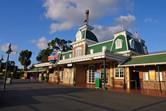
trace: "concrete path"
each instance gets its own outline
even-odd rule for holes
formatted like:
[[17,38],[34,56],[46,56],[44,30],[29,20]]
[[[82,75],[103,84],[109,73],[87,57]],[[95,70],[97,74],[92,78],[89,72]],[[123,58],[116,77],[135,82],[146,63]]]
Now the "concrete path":
[[114,92],[101,90],[91,89],[76,87],[60,85],[48,83],[44,83],[30,82],[27,80],[13,80],[12,84],[6,86],[6,90],[4,93],[2,90],[2,83],[0,83],[0,111],[166,111],[166,98],[162,97],[156,97],[143,95]]

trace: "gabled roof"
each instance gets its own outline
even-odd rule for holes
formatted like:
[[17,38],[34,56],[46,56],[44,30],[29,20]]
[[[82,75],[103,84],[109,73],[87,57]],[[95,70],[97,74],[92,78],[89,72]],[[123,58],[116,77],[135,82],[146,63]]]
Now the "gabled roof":
[[153,65],[162,64],[166,64],[166,52],[162,52],[164,53],[158,53],[145,55],[137,56],[133,57],[129,59],[125,62],[119,65],[120,66],[138,66]]

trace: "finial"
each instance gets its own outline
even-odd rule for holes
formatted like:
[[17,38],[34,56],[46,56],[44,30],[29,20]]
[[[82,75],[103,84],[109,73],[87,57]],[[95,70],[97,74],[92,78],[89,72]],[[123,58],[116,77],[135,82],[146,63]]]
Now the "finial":
[[123,23],[123,19],[121,19],[122,31],[124,30]]

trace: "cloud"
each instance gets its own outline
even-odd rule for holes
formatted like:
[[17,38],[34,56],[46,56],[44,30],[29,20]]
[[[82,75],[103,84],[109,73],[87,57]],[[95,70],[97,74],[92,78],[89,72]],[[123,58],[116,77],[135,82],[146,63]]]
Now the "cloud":
[[125,16],[121,16],[115,20],[115,23],[119,25],[121,25],[123,23],[124,30],[125,29],[127,29],[133,26],[134,26],[134,25],[136,21],[136,19],[134,15],[127,14],[129,15]]
[[106,27],[108,26],[94,25],[95,30],[94,28],[94,32],[99,40],[100,41],[108,40],[113,38],[113,34],[117,32],[122,31],[121,21],[123,21],[124,29],[125,30],[131,30],[129,29],[135,25],[135,23],[136,19],[134,15],[132,15],[128,14],[127,16],[120,16],[119,18],[115,19],[115,24],[116,22],[117,26],[110,26]]
[[155,20],[151,19],[153,18],[147,18],[143,21],[146,22],[153,23],[157,23],[159,21]]
[[45,0],[43,6],[46,10],[44,14],[46,18],[50,18],[52,20],[56,22],[50,25],[50,29],[51,29],[50,33],[54,33],[57,31],[66,30],[70,29],[75,26],[83,24],[84,19],[85,21],[85,16],[84,11],[87,9],[91,10],[90,11],[90,23],[93,23],[105,16],[109,16],[117,13],[122,10],[132,10],[133,8],[134,3],[129,0]]
[[[17,45],[13,46],[15,45],[11,45],[11,50],[13,51],[12,54],[14,54],[18,53],[19,50]],[[10,43],[8,43],[6,44],[1,46],[1,50],[5,52],[7,51]]]
[[44,37],[42,37],[37,40],[39,41],[33,40],[30,42],[32,43],[36,43],[36,46],[40,49],[45,49],[49,46],[47,45],[49,41],[50,40],[48,40]]

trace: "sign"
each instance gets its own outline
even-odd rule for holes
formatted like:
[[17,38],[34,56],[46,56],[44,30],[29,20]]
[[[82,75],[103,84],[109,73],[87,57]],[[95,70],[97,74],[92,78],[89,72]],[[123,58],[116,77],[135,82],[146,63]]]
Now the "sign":
[[71,64],[67,64],[68,67],[71,67],[73,65]]
[[149,76],[150,80],[155,80],[155,70],[149,70]]
[[95,72],[95,79],[99,79],[99,72]]
[[143,78],[143,72],[140,72],[140,78]]
[[55,53],[53,53],[49,56],[48,57],[48,61],[51,63],[55,63],[57,59],[58,61],[59,57],[59,54],[58,54],[54,52]]

